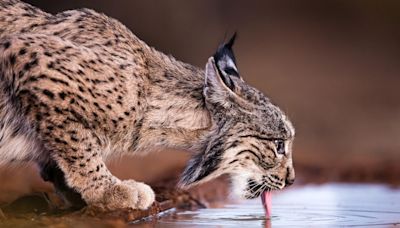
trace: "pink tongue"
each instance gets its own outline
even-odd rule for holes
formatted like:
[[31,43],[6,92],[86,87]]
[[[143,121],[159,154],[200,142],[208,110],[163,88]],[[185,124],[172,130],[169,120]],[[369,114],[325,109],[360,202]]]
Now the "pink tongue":
[[265,211],[266,217],[267,218],[269,219],[271,216],[272,198],[272,194],[271,191],[264,191],[261,195],[262,203],[264,207]]

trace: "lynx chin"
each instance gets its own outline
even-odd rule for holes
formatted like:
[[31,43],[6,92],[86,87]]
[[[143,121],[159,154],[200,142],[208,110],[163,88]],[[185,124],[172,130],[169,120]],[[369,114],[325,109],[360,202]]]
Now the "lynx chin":
[[262,93],[245,82],[239,72],[232,48],[235,36],[218,48],[208,60],[203,69],[181,62],[148,46],[117,20],[89,9],[69,10],[54,15],[17,0],[0,0],[0,164],[5,165],[12,162],[33,161],[40,167],[42,179],[52,182],[63,199],[71,206],[95,205],[110,210],[122,208],[146,209],[154,202],[155,196],[150,186],[133,180],[120,180],[107,169],[104,161],[109,157],[125,155],[136,155],[155,148],[177,148],[189,151],[193,156],[182,175],[178,187],[187,188],[225,174],[231,175],[233,191],[246,198],[258,197],[264,191],[281,189],[295,181],[291,150],[295,132],[287,116]]

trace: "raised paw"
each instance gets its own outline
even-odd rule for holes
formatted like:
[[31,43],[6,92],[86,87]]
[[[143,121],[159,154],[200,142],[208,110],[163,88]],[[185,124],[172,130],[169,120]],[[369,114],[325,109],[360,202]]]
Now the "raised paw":
[[151,187],[143,183],[132,180],[124,180],[114,185],[107,189],[104,195],[104,205],[108,210],[123,209],[127,208],[136,209],[141,209],[143,210],[149,208],[155,200],[155,195]]

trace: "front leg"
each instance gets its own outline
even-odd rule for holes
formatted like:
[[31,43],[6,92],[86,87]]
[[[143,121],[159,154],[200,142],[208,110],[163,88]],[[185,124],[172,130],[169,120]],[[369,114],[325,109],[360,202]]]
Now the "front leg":
[[[99,137],[93,132],[77,124],[70,125],[61,131],[53,131],[52,134],[45,134],[46,139],[43,141],[50,152],[53,160],[59,169],[64,175],[65,185],[73,192],[79,193],[83,200],[89,205],[97,206],[108,210],[112,210],[125,208],[140,209],[146,209],[154,202],[155,198],[154,192],[148,185],[132,180],[120,180],[112,174],[107,168],[102,158],[102,154],[107,148],[106,143],[101,141]],[[64,193],[71,193],[71,191],[65,191],[65,189],[59,189],[67,199],[70,197]],[[54,182],[56,188],[60,188],[60,184],[55,183],[60,180],[48,179]],[[46,169],[43,169],[43,176],[50,175],[46,173]]]

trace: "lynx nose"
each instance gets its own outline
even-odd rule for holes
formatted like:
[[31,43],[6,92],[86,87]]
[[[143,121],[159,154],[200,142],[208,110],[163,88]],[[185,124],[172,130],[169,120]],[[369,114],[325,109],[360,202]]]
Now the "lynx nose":
[[285,183],[286,186],[289,186],[293,184],[295,180],[295,178],[286,178]]
[[285,185],[288,186],[292,185],[294,183],[295,179],[295,173],[293,168],[289,168],[288,166],[287,171],[287,175],[285,181]]

